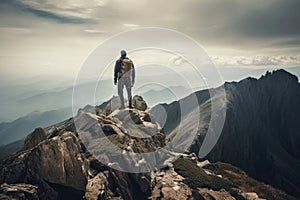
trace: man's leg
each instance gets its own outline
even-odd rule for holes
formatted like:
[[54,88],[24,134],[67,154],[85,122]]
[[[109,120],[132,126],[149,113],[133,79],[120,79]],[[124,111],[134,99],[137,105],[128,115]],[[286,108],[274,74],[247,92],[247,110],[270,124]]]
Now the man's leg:
[[120,99],[121,106],[120,109],[124,109],[125,108],[124,99],[123,92],[124,82],[123,78],[120,78],[118,81],[118,95]]
[[132,79],[127,79],[125,84],[127,93],[127,95],[129,103],[129,108],[133,108],[132,105],[132,92],[131,87],[132,89],[131,80]]
[[128,99],[129,103],[129,108],[133,108],[132,103],[132,99],[131,88],[130,86],[127,90]]

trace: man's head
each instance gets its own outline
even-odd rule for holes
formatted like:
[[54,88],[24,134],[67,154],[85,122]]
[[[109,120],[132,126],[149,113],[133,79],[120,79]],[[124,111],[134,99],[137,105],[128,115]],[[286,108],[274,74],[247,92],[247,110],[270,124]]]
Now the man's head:
[[127,54],[125,50],[122,50],[121,53],[121,57],[124,58],[125,58]]

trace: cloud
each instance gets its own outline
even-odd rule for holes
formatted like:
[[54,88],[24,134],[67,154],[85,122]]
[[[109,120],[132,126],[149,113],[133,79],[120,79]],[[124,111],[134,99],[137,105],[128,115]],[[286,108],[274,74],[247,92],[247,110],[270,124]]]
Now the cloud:
[[12,27],[0,27],[0,31],[1,33],[6,32],[13,33],[11,32],[20,33],[30,33],[31,31],[32,30],[28,28]]
[[129,24],[125,23],[124,25],[123,23],[123,26],[128,27],[138,27],[140,25],[134,24]]
[[87,33],[96,34],[100,34],[107,33],[107,31],[106,30],[102,30],[90,29],[85,29],[87,30],[83,30]]
[[299,9],[300,5],[300,1],[296,0],[283,1],[281,0],[272,0],[265,2],[255,0],[250,2],[254,5],[248,8],[250,9],[242,15],[241,14],[241,18],[237,19],[234,24],[237,30],[243,34],[252,36],[269,37],[296,36],[300,34],[300,14]]
[[26,8],[26,10],[40,17],[51,19],[57,21],[61,23],[67,23],[80,24],[89,23],[93,21],[91,19],[87,19],[78,17],[65,16],[60,14],[54,13],[47,11],[30,8]]
[[15,0],[15,2],[20,8],[33,14],[37,16],[49,19],[54,20],[61,23],[72,23],[77,24],[90,23],[94,21],[92,15],[93,9],[104,6],[107,4],[103,1],[97,0],[87,0],[83,1],[75,0],[66,0],[62,1],[58,0],[47,0],[43,1],[35,0]]
[[278,66],[283,68],[286,67],[290,67],[299,66],[300,64],[300,55],[282,55],[274,56],[258,55],[256,56],[242,56],[226,57],[218,56],[212,57],[216,64],[222,66],[227,66],[248,67],[263,67]]
[[225,1],[213,0],[202,0],[180,1],[175,2],[171,0],[167,0],[153,3],[151,0],[126,0],[127,6],[121,5],[125,3],[120,0],[47,0],[10,0],[16,2],[23,9],[39,17],[52,20],[61,23],[79,24],[98,23],[105,23],[105,26],[112,28],[118,32],[128,28],[148,26],[153,26],[164,27],[178,30],[188,34],[203,43],[211,45],[229,45],[241,48],[249,48],[267,42],[257,38],[263,38],[268,40],[271,37],[276,38],[281,37],[295,37],[299,40],[300,32],[300,12],[297,11],[300,6],[300,1],[296,0],[283,1],[281,0],[275,0],[263,1],[259,0],[245,1],[229,0]]

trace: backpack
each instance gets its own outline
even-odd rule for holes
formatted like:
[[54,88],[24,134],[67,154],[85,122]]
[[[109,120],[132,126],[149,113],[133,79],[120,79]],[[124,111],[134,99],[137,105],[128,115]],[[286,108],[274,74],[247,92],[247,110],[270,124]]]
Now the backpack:
[[127,58],[126,58],[122,60],[121,69],[121,77],[131,77],[131,71],[133,67],[133,64],[131,60]]

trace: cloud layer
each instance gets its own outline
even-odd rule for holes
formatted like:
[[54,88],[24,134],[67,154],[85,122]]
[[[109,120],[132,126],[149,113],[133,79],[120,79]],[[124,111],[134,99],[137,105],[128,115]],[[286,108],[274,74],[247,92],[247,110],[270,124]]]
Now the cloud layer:
[[94,20],[91,15],[94,9],[98,7],[101,7],[105,5],[105,1],[95,0],[87,0],[83,1],[77,0],[66,0],[62,1],[58,0],[47,0],[43,1],[35,0],[15,0],[16,2],[21,8],[38,16],[38,17],[42,17],[50,19],[55,20],[62,23],[88,23]]
[[272,56],[258,55],[256,56],[247,56],[249,57],[244,56],[224,57],[217,56],[212,58],[218,65],[225,66],[247,67],[266,67],[264,68],[272,67],[276,67],[276,66],[280,68],[291,67],[300,66],[300,55],[292,56],[281,55],[277,56]]
[[173,29],[185,33],[200,43],[215,60],[218,64],[223,66],[227,65],[251,67],[271,66],[292,66],[299,65],[300,43],[300,13],[298,9],[300,5],[300,0],[270,0],[266,1],[256,0],[249,1],[239,0],[197,0],[179,1],[167,0],[161,1],[139,0],[39,0],[2,0],[0,4],[0,55],[2,59],[0,66],[1,74],[16,74],[23,75],[20,70],[28,74],[37,73],[50,73],[54,74],[62,71],[62,67],[70,73],[75,74],[89,52],[104,40],[119,32],[141,27],[161,27]]

